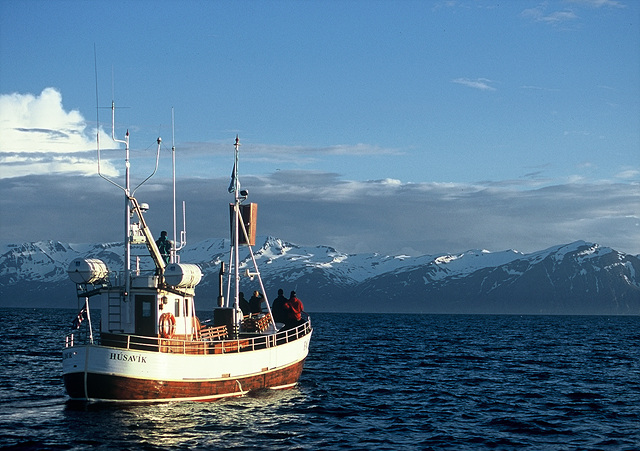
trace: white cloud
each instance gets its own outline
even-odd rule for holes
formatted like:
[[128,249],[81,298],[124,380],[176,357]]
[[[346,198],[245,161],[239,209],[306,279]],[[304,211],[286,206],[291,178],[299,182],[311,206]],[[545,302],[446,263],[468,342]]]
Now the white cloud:
[[91,140],[85,133],[86,123],[81,114],[74,110],[68,112],[63,109],[61,94],[53,88],[45,88],[39,96],[17,93],[0,95],[0,152],[40,152],[44,151],[66,153],[84,151],[95,147],[95,140]]
[[546,11],[547,5],[546,3],[537,7],[523,10],[520,16],[539,22],[555,25],[578,19],[578,17],[574,12],[570,10],[548,12]]
[[[66,111],[62,104],[62,95],[54,88],[45,88],[39,95],[14,93],[0,95],[0,178],[17,177],[32,174],[67,173],[95,174],[95,155],[87,156],[82,154],[88,150],[96,148],[95,129],[88,130],[87,122],[77,110]],[[109,175],[118,174],[113,166],[105,161],[104,172]],[[101,141],[112,143],[111,139],[101,130]]]
[[618,179],[629,180],[640,177],[640,170],[636,169],[627,169],[622,171],[614,176]]
[[538,86],[530,85],[526,85],[522,86],[522,89],[533,90],[542,91],[557,92],[561,90],[554,88],[550,88]]
[[494,82],[488,79],[482,78],[474,79],[462,78],[458,78],[451,81],[454,83],[461,84],[473,88],[483,90],[488,90],[492,91],[497,89],[489,84]]
[[596,8],[604,7],[625,8],[626,6],[621,2],[617,0],[568,0],[569,2],[589,6]]
[[[60,155],[34,152],[22,153],[14,153],[2,152],[0,155],[0,178],[10,178],[26,176],[27,175],[72,173],[82,175],[95,175],[97,171],[95,155],[91,156],[69,155]],[[118,175],[118,171],[114,167],[109,161],[102,160],[101,170],[104,175],[112,177]]]
[[[548,12],[549,2],[544,2],[536,7],[526,9],[521,12],[521,16],[525,18],[555,26],[577,21],[580,18],[573,9],[567,9],[559,11],[554,11]],[[570,3],[576,5],[576,8],[585,7],[596,8],[596,9],[605,7],[614,8],[624,8],[627,6],[618,0],[566,0]]]

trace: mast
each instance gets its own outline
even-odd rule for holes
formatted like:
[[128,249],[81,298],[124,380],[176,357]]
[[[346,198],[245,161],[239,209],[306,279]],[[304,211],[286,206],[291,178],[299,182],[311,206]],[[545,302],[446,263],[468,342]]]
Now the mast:
[[[244,240],[243,243],[248,245],[249,254],[252,261],[255,273],[250,272],[248,268],[244,275],[252,279],[257,276],[268,312],[271,316],[271,322],[274,328],[276,327],[275,322],[273,318],[263,282],[252,248],[252,243],[245,224],[245,219],[241,213],[241,203],[247,199],[248,195],[248,190],[240,190],[240,183],[238,177],[239,148],[240,144],[238,134],[234,145],[235,149],[235,160],[232,175],[232,179],[228,191],[234,193],[232,233],[232,246],[229,259],[229,267],[235,282],[234,300],[233,307],[235,324],[238,324],[243,317],[238,318],[239,312],[240,271],[239,250],[241,233]],[[228,279],[227,291],[228,297],[230,296],[231,274]]]
[[131,248],[129,237],[130,229],[130,211],[129,207],[130,191],[130,159],[129,136],[129,131],[127,130],[124,141],[115,138],[115,103],[112,99],[112,141],[126,144],[125,145],[125,186],[123,187],[124,195],[124,257],[125,299],[128,299],[130,288],[130,282],[131,264],[130,260]]
[[180,232],[180,245],[177,241],[177,222],[176,177],[176,159],[175,136],[175,131],[174,110],[172,107],[172,146],[171,150],[172,154],[172,172],[173,194],[173,245],[171,251],[171,263],[179,263],[178,251],[182,249],[186,244],[186,209],[184,200],[182,203],[182,229]]
[[176,203],[176,171],[175,164],[176,160],[175,153],[175,137],[174,114],[174,110],[172,107],[172,150],[172,168],[173,190],[173,245],[171,248],[171,263],[177,263],[177,236]]
[[234,145],[235,149],[235,159],[233,171],[233,179],[232,179],[234,194],[234,235],[233,242],[235,262],[234,269],[235,286],[234,303],[234,312],[239,309],[240,274],[239,265],[239,229],[238,225],[240,220],[239,218],[240,212],[239,206],[240,202],[239,195],[238,164],[239,156],[239,137],[237,134]]

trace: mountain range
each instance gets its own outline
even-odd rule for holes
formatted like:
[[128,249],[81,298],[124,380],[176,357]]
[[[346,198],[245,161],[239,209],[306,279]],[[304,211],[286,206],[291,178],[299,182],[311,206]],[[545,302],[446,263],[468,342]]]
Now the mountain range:
[[[287,294],[294,289],[310,312],[444,313],[489,314],[577,314],[640,315],[640,258],[592,243],[578,241],[527,254],[511,250],[496,252],[473,250],[457,254],[429,255],[414,257],[404,255],[348,254],[326,246],[300,246],[272,237],[259,237],[254,252],[269,300],[274,299],[280,287]],[[77,257],[102,259],[112,271],[122,268],[122,243],[90,244],[66,244],[54,240],[19,244],[4,244],[0,249],[0,307],[42,307],[77,308],[75,285],[68,278],[67,269],[70,262]],[[228,263],[229,239],[210,239],[187,246],[180,251],[180,262],[197,264],[203,272],[203,279],[196,289],[196,302],[199,310],[212,310],[217,299],[220,262]],[[247,247],[242,247],[241,270],[255,272]],[[243,277],[243,291],[247,294],[260,289],[257,278]]]

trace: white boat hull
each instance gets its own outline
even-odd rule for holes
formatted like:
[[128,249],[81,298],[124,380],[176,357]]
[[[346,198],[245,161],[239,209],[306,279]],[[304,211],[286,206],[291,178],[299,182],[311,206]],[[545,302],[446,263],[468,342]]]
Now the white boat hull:
[[229,396],[240,396],[250,391],[265,388],[280,389],[295,386],[300,375],[309,349],[310,333],[290,342],[262,349],[209,354],[186,354],[138,350],[90,344],[66,348],[63,352],[63,375],[66,388],[71,399],[93,401],[157,401],[180,400],[212,400]]

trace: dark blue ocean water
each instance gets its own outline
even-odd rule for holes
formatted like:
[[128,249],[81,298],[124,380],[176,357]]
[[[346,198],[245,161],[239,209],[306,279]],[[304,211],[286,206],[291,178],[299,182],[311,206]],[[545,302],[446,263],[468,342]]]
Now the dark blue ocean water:
[[298,388],[211,403],[176,403],[137,405],[74,404],[67,402],[61,378],[60,349],[75,311],[22,309],[15,311],[0,308],[0,445],[3,449],[144,450],[251,449],[294,450],[342,449],[362,450],[495,449],[640,449],[640,317],[598,317],[318,314],[312,315],[315,330],[311,351]]

